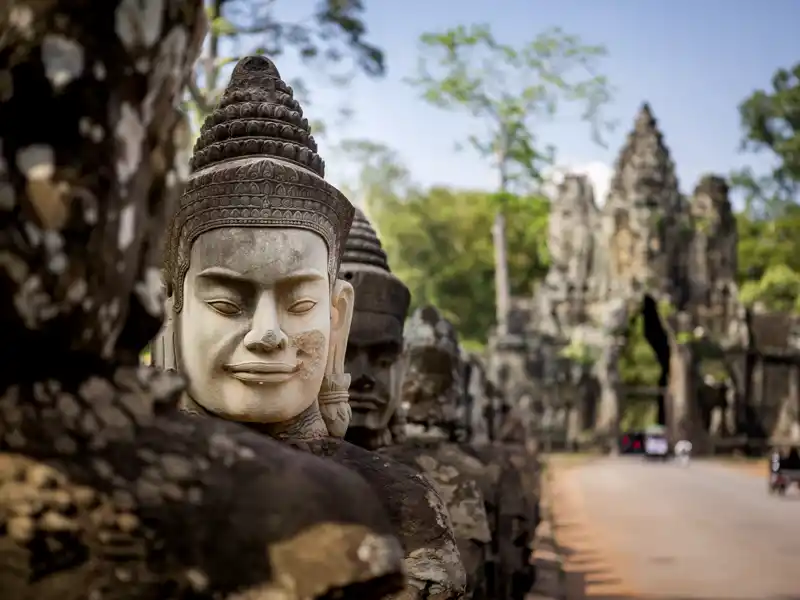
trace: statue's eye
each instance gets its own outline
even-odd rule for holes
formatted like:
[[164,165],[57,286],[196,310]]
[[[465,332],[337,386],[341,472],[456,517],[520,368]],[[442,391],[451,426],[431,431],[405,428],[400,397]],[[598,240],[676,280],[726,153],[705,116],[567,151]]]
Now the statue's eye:
[[297,314],[303,314],[308,312],[314,308],[318,304],[315,301],[306,299],[307,300],[301,300],[292,304],[288,309],[290,313]]
[[207,303],[212,309],[221,314],[227,316],[235,316],[241,314],[241,308],[233,302],[226,300],[214,300]]
[[391,367],[394,362],[393,357],[384,355],[379,357],[376,362],[378,366],[383,368],[387,368]]

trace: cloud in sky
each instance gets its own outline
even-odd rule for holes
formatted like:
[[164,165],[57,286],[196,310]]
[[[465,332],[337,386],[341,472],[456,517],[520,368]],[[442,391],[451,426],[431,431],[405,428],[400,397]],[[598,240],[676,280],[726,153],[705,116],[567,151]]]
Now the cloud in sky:
[[558,165],[547,171],[549,171],[545,176],[548,182],[545,187],[545,192],[549,197],[554,198],[554,194],[556,187],[563,179],[566,174],[575,174],[584,175],[588,177],[593,187],[596,206],[602,206],[606,199],[613,173],[613,168],[605,163],[598,161],[593,161],[587,163],[569,162]]

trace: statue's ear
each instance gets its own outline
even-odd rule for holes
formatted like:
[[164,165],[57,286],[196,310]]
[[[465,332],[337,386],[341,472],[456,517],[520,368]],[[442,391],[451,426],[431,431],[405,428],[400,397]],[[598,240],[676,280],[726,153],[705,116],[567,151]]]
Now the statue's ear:
[[354,289],[349,282],[337,279],[333,287],[331,298],[331,326],[330,349],[326,374],[343,374],[346,349],[352,322],[354,307]]
[[345,357],[354,308],[354,290],[351,283],[338,279],[334,284],[331,296],[331,327],[328,360],[325,374],[319,396],[320,410],[330,435],[337,437],[344,437],[351,418],[348,393],[350,382],[350,375],[345,372]]
[[164,323],[160,331],[152,343],[152,364],[155,366],[165,370],[178,370],[176,330],[176,316],[173,309],[173,296],[167,296],[164,303]]

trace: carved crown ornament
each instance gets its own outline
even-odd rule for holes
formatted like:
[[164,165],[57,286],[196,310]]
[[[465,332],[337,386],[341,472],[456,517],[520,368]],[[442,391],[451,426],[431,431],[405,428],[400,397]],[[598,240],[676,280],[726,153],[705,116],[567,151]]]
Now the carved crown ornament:
[[198,236],[213,229],[229,227],[291,227],[313,231],[323,238],[329,250],[328,272],[331,283],[336,279],[345,240],[351,227],[354,211],[352,204],[339,190],[324,180],[324,163],[317,153],[317,146],[301,107],[271,61],[264,56],[252,56],[239,60],[218,106],[203,124],[191,163],[192,173],[169,228],[166,248],[165,271],[167,293],[173,296],[173,308],[176,313],[182,309],[182,283],[189,266],[191,246]]
[[339,276],[352,284],[357,291],[355,298],[355,311],[392,315],[403,322],[407,315],[411,299],[409,290],[402,281],[390,272],[387,257],[377,234],[362,210],[356,209],[352,227],[345,243],[341,268]]

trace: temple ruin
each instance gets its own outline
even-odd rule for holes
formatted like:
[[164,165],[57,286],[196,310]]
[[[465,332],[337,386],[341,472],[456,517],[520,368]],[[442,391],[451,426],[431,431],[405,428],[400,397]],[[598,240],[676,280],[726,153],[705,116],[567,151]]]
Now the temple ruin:
[[[794,344],[795,319],[790,315],[757,313],[746,309],[738,300],[737,273],[737,228],[724,178],[710,174],[702,177],[691,196],[681,194],[673,162],[649,105],[643,104],[618,158],[608,195],[601,208],[596,205],[591,184],[585,176],[566,175],[551,208],[548,242],[552,262],[548,274],[528,298],[506,298],[505,326],[491,333],[487,360],[489,373],[511,404],[531,400],[540,432],[552,445],[574,447],[583,442],[611,446],[619,431],[621,410],[629,394],[650,395],[657,404],[658,421],[666,426],[672,439],[689,438],[700,451],[730,447],[762,444],[800,434],[800,355]],[[634,390],[622,383],[619,371],[620,357],[630,337],[632,317],[641,316],[643,333],[662,371],[657,385]]]

